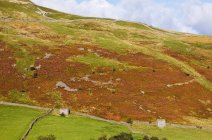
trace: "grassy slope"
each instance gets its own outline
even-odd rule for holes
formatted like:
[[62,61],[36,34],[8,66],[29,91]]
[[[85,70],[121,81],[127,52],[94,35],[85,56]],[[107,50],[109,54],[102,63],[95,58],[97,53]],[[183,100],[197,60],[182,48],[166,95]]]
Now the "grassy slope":
[[132,127],[143,132],[146,134],[150,135],[157,136],[160,138],[164,138],[165,137],[169,140],[210,140],[212,136],[212,133],[209,131],[199,130],[193,129],[177,128],[171,127],[167,127],[163,129],[160,129],[154,126],[136,125],[135,125]]
[[135,66],[130,66],[130,65],[126,63],[122,63],[118,61],[112,59],[104,58],[93,54],[89,54],[85,56],[70,57],[67,61],[72,61],[77,62],[84,63],[91,66],[92,68],[103,67],[108,67],[114,69],[136,68],[139,68]]
[[10,140],[19,139],[23,136],[27,129],[31,121],[42,113],[42,112],[37,110],[24,108],[20,107],[12,107],[1,105],[0,106],[0,139],[3,140]]

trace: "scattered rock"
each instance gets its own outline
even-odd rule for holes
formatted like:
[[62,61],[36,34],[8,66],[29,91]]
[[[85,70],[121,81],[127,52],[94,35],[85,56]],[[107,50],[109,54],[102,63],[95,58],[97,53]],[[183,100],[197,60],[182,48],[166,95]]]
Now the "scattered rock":
[[70,79],[70,81],[75,82],[76,82],[76,77],[74,77]]
[[210,108],[205,109],[210,112],[212,111],[212,109]]
[[133,101],[133,104],[136,105],[137,105],[136,101]]
[[144,95],[145,93],[145,91],[141,90],[140,93]]
[[147,110],[147,112],[151,113],[151,110]]
[[113,94],[117,93],[116,92],[116,89],[112,88],[107,88],[107,90],[108,90]]
[[12,67],[15,68],[16,66],[16,64],[12,64]]
[[45,53],[45,56],[42,58],[46,59],[51,58],[49,57],[54,56],[50,53]]
[[121,81],[121,79],[119,78],[117,78],[116,81]]
[[144,111],[144,109],[142,105],[141,106],[140,104],[139,109]]
[[87,81],[87,82],[90,81],[89,77],[91,76],[89,75],[85,75],[84,77],[80,78],[80,80]]
[[41,69],[41,65],[39,65],[35,67],[37,70]]
[[88,49],[88,52],[94,52],[90,49]]
[[206,106],[211,104],[211,101],[209,100],[204,101],[204,100],[199,99],[198,101]]
[[78,50],[83,51],[86,49],[84,48],[78,48]]
[[66,91],[71,92],[77,92],[78,90],[77,89],[73,89],[66,85],[64,82],[61,81],[57,82],[56,87],[57,88],[62,88]]

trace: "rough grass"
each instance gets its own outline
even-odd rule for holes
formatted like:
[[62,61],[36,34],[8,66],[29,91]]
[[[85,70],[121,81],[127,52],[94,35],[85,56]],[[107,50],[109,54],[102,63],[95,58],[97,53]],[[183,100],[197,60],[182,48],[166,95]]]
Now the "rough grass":
[[115,37],[122,39],[124,39],[124,40],[128,38],[129,37],[128,34],[127,30],[117,29],[115,30],[112,31],[112,32]]
[[80,30],[78,30],[71,28],[67,28],[69,27],[62,25],[64,24],[58,23],[42,23],[47,26],[51,29],[57,33],[67,35],[75,35],[80,32],[78,31]]
[[212,43],[191,43],[192,46],[205,49],[209,50],[212,49]]
[[117,23],[115,24],[126,27],[130,27],[143,30],[149,30],[149,28],[141,24],[130,22],[122,21],[118,21],[114,23]]
[[120,53],[125,53],[131,50],[132,49],[130,45],[126,44],[120,40],[116,39],[117,38],[107,37],[98,37],[96,38],[96,42],[99,46],[99,47],[110,50],[110,51]]
[[164,43],[164,47],[169,48],[169,49],[178,53],[189,55],[194,55],[195,53],[195,48],[191,46],[189,46],[189,45],[179,41],[171,39],[167,39],[169,40],[165,40]]
[[29,94],[25,92],[21,92],[17,90],[12,90],[10,91],[9,91],[8,95],[7,99],[8,97],[7,101],[8,100],[11,102],[18,103],[31,104],[32,102],[29,97],[28,95]]
[[42,113],[41,111],[32,109],[25,108],[19,107],[12,107],[8,106],[0,105],[0,139],[3,140],[12,140],[19,139],[23,136],[32,120],[34,119]]
[[8,16],[9,18],[16,19],[43,19],[43,17],[42,16],[37,14],[36,12],[36,8],[32,5],[25,5],[23,8],[22,4],[19,4],[2,0],[0,2],[0,10],[3,14],[4,16]]
[[103,135],[112,136],[117,134],[121,132],[125,132],[130,133],[130,132],[127,127],[126,127],[119,125],[109,123],[95,120],[84,117],[77,116],[73,115],[69,116],[71,117],[66,117],[50,116],[44,119],[37,123],[31,132],[27,140],[36,140],[37,137],[41,135],[45,135],[52,134],[56,136],[58,140],[83,140],[96,139],[101,136]]
[[87,54],[89,55],[81,56],[71,57],[68,59],[66,60],[71,61],[73,61],[83,63],[89,65],[93,68],[102,67],[109,67],[113,69],[119,69],[132,68],[136,68],[138,67],[128,65],[127,63],[122,63],[116,60],[106,58],[98,56],[94,54]]
[[210,140],[212,137],[212,133],[209,131],[200,130],[194,129],[176,128],[172,127],[167,127],[163,129],[160,129],[155,126],[136,125],[135,125],[132,127],[137,130],[139,130],[145,133],[146,134],[153,136],[156,136],[160,138],[167,138],[169,140]]
[[35,58],[31,55],[29,55],[27,51],[25,49],[21,49],[21,50],[16,52],[16,57],[17,55],[16,62],[16,69],[20,72],[24,74],[26,74],[26,76],[31,76],[33,73],[34,72],[30,70],[30,66],[33,66],[35,62]]

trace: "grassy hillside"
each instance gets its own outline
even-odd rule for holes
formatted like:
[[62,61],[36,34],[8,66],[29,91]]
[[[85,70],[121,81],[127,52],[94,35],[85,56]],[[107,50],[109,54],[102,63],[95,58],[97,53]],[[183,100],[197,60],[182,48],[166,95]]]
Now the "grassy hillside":
[[[15,102],[21,102],[43,106],[68,106],[75,110],[103,117],[108,119],[123,120],[130,118],[137,120],[142,120],[151,121],[161,117],[173,122],[190,123],[194,121],[185,118],[193,117],[197,119],[210,119],[212,115],[212,52],[211,47],[212,41],[212,37],[170,32],[158,29],[153,27],[138,23],[134,23],[109,19],[100,19],[90,18],[67,14],[46,8],[37,6],[28,1],[9,0],[0,0],[0,66],[0,99]],[[65,86],[56,86],[58,82],[65,84]],[[45,15],[39,14],[42,11],[49,12]]]

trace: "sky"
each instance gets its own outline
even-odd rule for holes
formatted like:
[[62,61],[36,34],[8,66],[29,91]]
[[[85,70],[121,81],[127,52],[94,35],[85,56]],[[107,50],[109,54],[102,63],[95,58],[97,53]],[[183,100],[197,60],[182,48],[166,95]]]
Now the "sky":
[[197,34],[212,35],[212,0],[30,0],[37,4],[43,6],[64,12],[74,14],[85,16],[112,18],[122,20],[126,20],[140,22],[164,29]]

